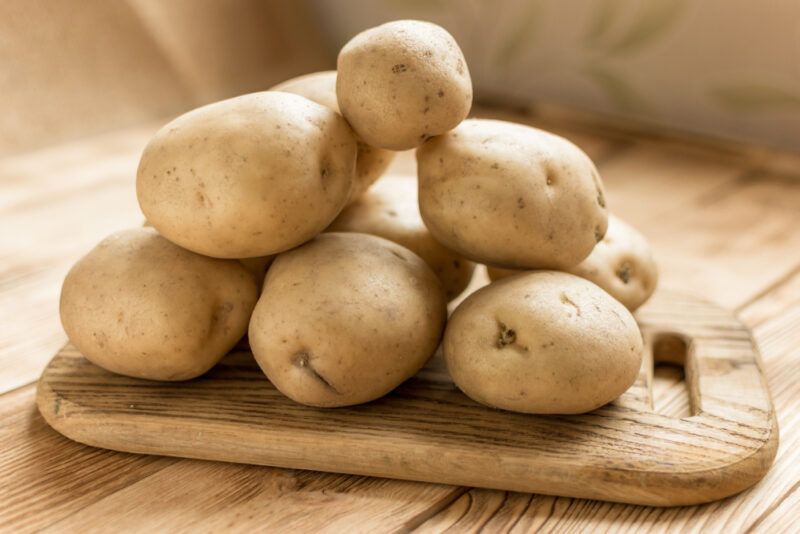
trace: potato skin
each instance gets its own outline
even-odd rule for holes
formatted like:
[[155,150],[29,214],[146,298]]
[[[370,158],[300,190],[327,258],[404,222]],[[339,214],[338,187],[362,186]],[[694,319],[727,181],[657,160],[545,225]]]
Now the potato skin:
[[337,72],[333,70],[310,73],[295,77],[284,81],[270,88],[271,91],[279,91],[297,94],[340,113],[336,93],[336,84]]
[[[658,277],[658,269],[649,244],[646,238],[634,228],[611,213],[607,233],[595,247],[590,255],[579,264],[566,271],[591,281],[606,291],[633,312],[647,301],[656,289]],[[488,272],[491,279],[496,280],[520,272],[516,271],[489,267]]]
[[518,412],[544,414],[570,414],[590,411],[615,399],[633,384],[641,366],[643,343],[637,324],[627,309],[594,284],[571,274],[552,271],[538,271],[519,274],[490,284],[468,297],[452,314],[445,333],[443,347],[446,364],[455,384],[473,400],[489,406]]
[[[242,258],[238,260],[253,276],[260,287],[262,284],[267,271],[276,255],[268,255],[268,256],[248,258]],[[152,228],[152,224],[145,220],[142,227]]]
[[208,258],[183,249],[163,238],[150,228],[139,228],[115,233],[107,238],[74,265],[64,281],[60,303],[61,322],[70,340],[87,359],[108,371],[133,377],[168,381],[187,380],[205,373],[233,347],[246,331],[249,318],[258,296],[258,288],[250,273],[236,261]]
[[[340,113],[336,93],[336,71],[322,71],[297,77],[283,82],[271,88],[270,90],[287,92],[302,96]],[[360,139],[357,139],[358,151],[356,165],[355,183],[351,195],[350,203],[364,193],[386,170],[394,158],[396,152],[370,146]]]
[[137,197],[147,220],[167,239],[194,252],[218,258],[244,258],[270,255],[297,246],[318,234],[338,215],[350,196],[355,168],[356,144],[353,132],[341,116],[328,108],[294,94],[268,91],[241,96],[202,107],[178,117],[160,130],[145,148],[137,174]]
[[520,269],[565,269],[583,261],[606,232],[607,216],[602,183],[593,162],[577,147],[561,137],[527,126],[495,120],[472,119],[465,121],[452,131],[429,140],[417,150],[420,210],[426,225],[436,239],[446,246],[473,260],[495,266]]
[[612,215],[609,220],[609,227],[605,237],[585,260],[569,270],[574,274],[593,282],[605,290],[633,312],[647,301],[656,289],[658,278],[658,269],[649,243],[645,237],[632,226]]
[[268,271],[263,290],[250,322],[249,339],[255,358],[271,382],[284,394],[299,403],[321,407],[345,406],[367,402],[383,396],[418,371],[435,351],[440,340],[446,317],[445,301],[437,279],[421,258],[401,246],[379,237],[354,233],[325,233],[297,249],[279,255]]
[[409,20],[401,20],[387,23],[367,30],[353,37],[340,51],[337,62],[338,77],[336,90],[340,109],[347,120],[362,139],[371,146],[396,150],[410,149],[418,146],[429,137],[441,134],[455,127],[468,115],[472,101],[472,84],[464,56],[453,37],[442,28],[432,23]]
[[425,226],[419,213],[417,198],[416,180],[409,176],[385,176],[360,198],[342,212],[327,230],[337,232],[357,232],[380,236],[405,247],[421,257],[436,274],[444,290],[446,299],[450,301],[461,293],[468,285],[472,277],[475,267],[474,263],[445,247],[435,240]]

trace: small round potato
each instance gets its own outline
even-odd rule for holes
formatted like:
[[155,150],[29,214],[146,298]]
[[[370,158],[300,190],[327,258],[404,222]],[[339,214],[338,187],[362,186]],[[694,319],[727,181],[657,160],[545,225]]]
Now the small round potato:
[[594,284],[571,274],[552,271],[538,271],[509,277],[484,287],[468,297],[452,314],[445,333],[443,348],[446,364],[455,384],[469,397],[488,406],[526,413],[551,414],[583,413],[599,407],[615,399],[631,386],[637,377],[642,361],[643,340],[635,320],[627,309]]
[[237,261],[208,258],[183,249],[163,238],[152,228],[138,228],[117,233],[108,237],[73,266],[63,284],[60,306],[61,321],[70,340],[87,359],[105,369],[119,374],[146,379],[171,381],[191,379],[205,373],[231,349],[246,332],[249,318],[258,297],[258,288],[250,273]]
[[340,51],[337,62],[338,76],[336,89],[340,109],[358,135],[371,146],[396,150],[410,149],[418,146],[427,138],[441,134],[455,127],[468,115],[472,101],[472,84],[464,56],[453,37],[442,28],[432,23],[409,20],[402,20],[387,23],[360,33],[350,40]]
[[374,187],[341,213],[327,230],[338,232],[357,232],[374,235],[387,239],[407,248],[422,258],[439,278],[448,301],[459,295],[469,284],[475,268],[475,264],[443,246],[433,238],[421,219],[418,207],[416,181],[412,176],[386,176],[376,183]]
[[142,156],[137,175],[137,197],[147,220],[167,239],[194,252],[218,258],[244,258],[270,255],[299,245],[321,232],[339,213],[349,198],[353,184],[356,154],[356,140],[345,120],[333,110],[300,96],[282,92],[267,91],[242,96],[204,106],[179,117],[162,128],[149,143]]
[[302,96],[319,104],[327,107],[339,113],[339,110],[336,93],[336,84],[337,72],[333,70],[310,73],[292,78],[276,85],[270,88],[271,91],[279,91],[291,93]]
[[607,233],[603,239],[583,262],[570,269],[572,273],[593,282],[605,290],[633,312],[648,300],[656,288],[658,277],[658,269],[648,241],[640,232],[617,217],[611,215]]
[[[322,71],[293,78],[271,88],[271,90],[293,93],[302,96],[340,113],[336,93],[336,71]],[[395,155],[393,151],[372,147],[359,139],[356,166],[355,181],[351,196],[351,202],[362,194],[385,172]]]
[[297,249],[279,255],[268,271],[263,290],[250,322],[249,339],[255,358],[271,382],[283,393],[299,403],[321,407],[345,406],[367,402],[383,396],[419,370],[435,351],[441,337],[446,317],[445,302],[438,280],[422,259],[403,247],[380,237],[354,233],[325,233]]
[[[597,244],[590,255],[578,265],[566,271],[591,281],[606,291],[633,312],[649,299],[656,287],[658,278],[658,270],[647,239],[634,228],[612,214],[609,218],[608,230],[601,242]],[[520,272],[518,271],[488,267],[490,279],[495,280]]]
[[530,269],[539,268],[562,270],[583,261],[606,232],[607,215],[602,184],[597,170],[586,154],[566,139],[528,126],[493,120],[474,119],[465,121],[451,132],[429,140],[417,151],[420,210],[425,223],[435,238],[444,245],[475,261],[506,268]]

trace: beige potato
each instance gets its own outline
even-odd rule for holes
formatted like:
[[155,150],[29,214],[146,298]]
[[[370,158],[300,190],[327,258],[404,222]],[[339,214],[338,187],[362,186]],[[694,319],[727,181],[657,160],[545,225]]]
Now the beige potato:
[[435,275],[422,259],[403,247],[379,237],[354,233],[325,233],[297,249],[279,255],[268,271],[263,290],[250,322],[249,339],[255,358],[269,379],[282,393],[302,404],[323,407],[345,406],[367,402],[383,396],[418,371],[435,351],[440,340],[446,317],[444,296]]
[[433,238],[421,219],[418,207],[416,181],[412,176],[386,176],[376,183],[374,187],[341,213],[327,230],[338,232],[360,232],[385,238],[407,248],[422,258],[434,272],[441,283],[448,301],[459,295],[469,284],[475,268],[475,264],[443,246]]
[[347,120],[362,139],[371,146],[395,150],[403,150],[417,147],[427,138],[444,133],[458,125],[468,115],[472,102],[472,84],[464,56],[453,37],[442,28],[432,23],[409,20],[401,20],[387,23],[365,31],[352,38],[340,51],[337,63],[338,75],[336,89],[340,109]]
[[167,239],[194,252],[219,258],[243,258],[265,256],[295,247],[312,238],[330,224],[348,201],[353,184],[356,154],[356,141],[352,130],[337,112],[300,96],[282,92],[269,91],[241,96],[199,108],[175,119],[160,130],[145,148],[137,174],[137,197],[147,220]]
[[[271,88],[274,91],[282,91],[296,94],[302,96],[340,113],[336,93],[336,71],[322,71],[301,76],[285,81]],[[358,149],[354,185],[351,195],[351,202],[362,194],[385,172],[395,155],[393,151],[373,147],[358,139]]]
[[420,210],[424,221],[434,237],[444,245],[472,260],[500,267],[523,269],[545,268],[562,270],[575,265],[587,257],[606,232],[607,216],[602,183],[594,165],[586,154],[566,139],[528,126],[495,120],[474,119],[465,121],[451,132],[429,140],[417,150]]
[[[566,270],[571,273],[591,281],[606,291],[633,312],[648,300],[655,290],[658,278],[658,270],[648,241],[641,233],[631,226],[612,214],[609,218],[609,223],[606,235],[595,247],[590,255],[578,265]],[[520,272],[518,271],[489,267],[488,272],[491,279],[496,280]]]
[[643,343],[637,324],[627,309],[594,284],[571,274],[552,271],[539,271],[521,274],[492,283],[468,297],[452,314],[446,330],[443,344],[444,358],[455,384],[472,399],[488,406],[526,413],[549,414],[583,413],[599,407],[618,397],[633,384],[641,367]]
[[[269,255],[267,256],[248,258],[243,258],[239,259],[240,263],[249,271],[256,280],[260,288],[269,267],[276,256],[277,255]],[[142,227],[152,228],[152,225],[149,221],[145,220]]]
[[339,110],[336,93],[336,84],[337,72],[333,70],[310,73],[295,77],[280,83],[270,88],[270,90],[288,92],[302,96],[329,108],[339,113]]
[[140,228],[119,232],[108,237],[73,266],[63,284],[60,305],[61,322],[70,340],[87,359],[108,371],[139,378],[170,381],[191,379],[205,373],[229,351],[246,332],[249,318],[257,300],[258,288],[250,273],[236,261],[208,258],[183,249],[163,238],[152,228]]

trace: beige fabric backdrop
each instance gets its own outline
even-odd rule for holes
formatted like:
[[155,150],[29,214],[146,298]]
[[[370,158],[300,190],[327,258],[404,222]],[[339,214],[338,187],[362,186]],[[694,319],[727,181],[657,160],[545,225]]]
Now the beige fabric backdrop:
[[312,0],[334,49],[359,30],[397,18],[415,18],[436,21],[454,34],[467,57],[478,97],[517,104],[536,102],[556,103],[673,128],[800,151],[800,0]]
[[469,60],[478,99],[512,103],[551,102],[716,136],[800,150],[800,3],[796,0],[570,0],[153,0],[1,0],[0,15],[0,156],[167,116],[216,99],[257,90],[294,75],[333,66],[338,47],[359,30],[395,18],[426,18],[442,24],[458,38]]
[[0,8],[0,155],[15,153],[174,114],[200,104],[232,95],[263,89],[284,78],[307,71],[328,67],[313,19],[303,2],[255,0],[92,0],[69,1],[45,0],[2,0]]

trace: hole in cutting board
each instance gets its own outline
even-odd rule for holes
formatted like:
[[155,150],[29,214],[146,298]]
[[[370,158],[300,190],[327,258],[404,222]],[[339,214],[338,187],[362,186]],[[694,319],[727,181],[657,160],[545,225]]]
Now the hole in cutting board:
[[659,414],[677,418],[690,417],[693,413],[690,394],[685,374],[685,367],[688,349],[686,341],[680,336],[676,334],[663,333],[658,335],[653,342],[653,360],[654,364],[652,387],[653,410]]

